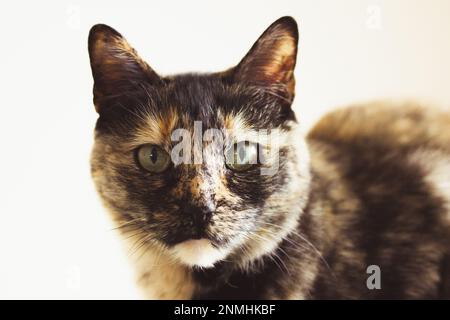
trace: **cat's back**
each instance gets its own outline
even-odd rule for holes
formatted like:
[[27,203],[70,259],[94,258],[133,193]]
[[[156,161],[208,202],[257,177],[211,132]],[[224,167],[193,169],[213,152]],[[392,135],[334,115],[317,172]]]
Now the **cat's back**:
[[341,108],[326,115],[313,127],[309,134],[309,138],[348,146],[356,145],[369,147],[374,145],[385,148],[428,148],[439,149],[446,152],[450,152],[450,112],[409,102],[402,103],[386,102],[381,101]]
[[324,200],[322,205],[330,223],[330,234],[336,234],[330,241],[335,244],[335,252],[345,251],[354,256],[352,265],[338,259],[330,264],[339,266],[337,272],[339,280],[365,273],[365,266],[378,265],[384,273],[384,290],[380,292],[368,292],[362,275],[358,287],[335,286],[336,291],[321,292],[318,297],[376,297],[391,298],[450,297],[450,113],[410,103],[400,104],[375,102],[367,104],[340,109],[326,115],[313,127],[308,136],[316,192],[321,193]]

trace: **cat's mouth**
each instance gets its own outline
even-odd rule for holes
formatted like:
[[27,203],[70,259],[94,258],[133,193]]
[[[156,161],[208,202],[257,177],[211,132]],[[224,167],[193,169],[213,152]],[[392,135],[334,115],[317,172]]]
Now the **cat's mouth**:
[[230,249],[222,248],[218,248],[214,246],[209,239],[204,238],[200,239],[195,239],[187,240],[177,244],[171,249],[172,253],[181,263],[186,265],[190,267],[195,267],[210,268],[214,266],[214,264],[223,259],[228,255]]

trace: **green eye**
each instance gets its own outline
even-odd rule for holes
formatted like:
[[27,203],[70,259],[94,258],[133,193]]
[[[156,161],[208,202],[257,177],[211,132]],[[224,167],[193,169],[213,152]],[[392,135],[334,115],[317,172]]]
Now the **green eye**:
[[149,172],[158,173],[162,172],[167,169],[170,163],[170,157],[168,153],[158,146],[150,144],[147,144],[140,147],[137,152],[137,159],[140,165]]
[[237,171],[244,171],[249,169],[258,163],[258,145],[247,141],[243,141],[238,143],[237,143],[231,148],[226,153],[226,163],[228,167],[232,170]]

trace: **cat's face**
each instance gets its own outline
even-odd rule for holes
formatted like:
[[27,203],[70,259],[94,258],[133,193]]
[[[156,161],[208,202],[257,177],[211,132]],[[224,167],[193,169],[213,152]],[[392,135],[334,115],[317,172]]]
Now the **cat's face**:
[[201,75],[191,74],[168,77],[160,77],[137,55],[120,34],[106,26],[99,25],[90,30],[89,49],[94,79],[94,102],[99,115],[95,135],[95,144],[92,157],[92,172],[100,195],[125,234],[138,234],[137,245],[158,247],[185,265],[208,267],[223,259],[234,260],[241,264],[248,262],[272,248],[295,223],[303,207],[309,178],[307,154],[292,145],[302,137],[293,137],[296,121],[291,106],[294,95],[294,70],[298,37],[296,23],[290,18],[282,18],[269,27],[238,66],[225,72]]

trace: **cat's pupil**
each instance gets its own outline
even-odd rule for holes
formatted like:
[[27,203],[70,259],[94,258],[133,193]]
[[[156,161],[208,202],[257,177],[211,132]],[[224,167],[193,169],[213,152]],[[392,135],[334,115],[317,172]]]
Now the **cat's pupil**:
[[153,164],[155,164],[157,160],[157,149],[154,147],[153,147],[150,154],[150,160],[151,160]]

